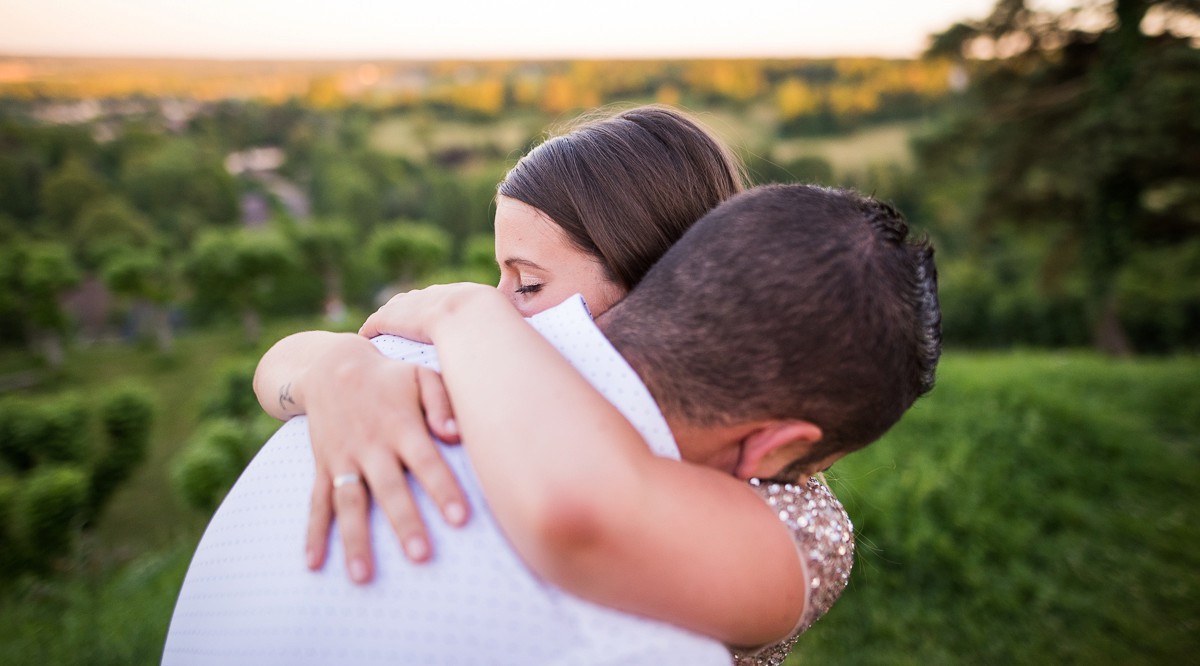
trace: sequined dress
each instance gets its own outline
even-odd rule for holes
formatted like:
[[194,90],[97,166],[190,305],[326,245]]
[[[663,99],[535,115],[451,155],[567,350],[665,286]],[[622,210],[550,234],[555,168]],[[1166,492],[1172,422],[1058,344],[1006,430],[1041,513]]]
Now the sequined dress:
[[734,666],[777,666],[783,663],[800,635],[829,610],[846,586],[853,560],[853,526],[841,503],[825,485],[815,478],[810,478],[803,486],[752,479],[750,484],[778,514],[791,531],[806,572],[808,593],[804,611],[793,633],[783,641],[748,652],[733,650]]

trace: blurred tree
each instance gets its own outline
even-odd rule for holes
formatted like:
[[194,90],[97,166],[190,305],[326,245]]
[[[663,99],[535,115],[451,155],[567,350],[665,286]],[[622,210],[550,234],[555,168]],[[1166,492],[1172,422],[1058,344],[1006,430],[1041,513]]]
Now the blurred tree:
[[495,257],[495,242],[493,234],[475,234],[468,238],[464,248],[462,265],[469,271],[478,272],[480,276],[480,281],[486,283],[495,283],[499,281],[499,270]]
[[427,223],[404,222],[388,225],[376,231],[369,244],[370,252],[389,280],[401,287],[411,285],[417,280],[448,261],[451,247],[451,239],[444,231]]
[[[82,470],[74,467],[47,466],[38,469],[22,479],[13,502],[10,518],[17,548],[26,555],[21,559],[26,568],[37,570],[49,570],[62,557],[70,552],[83,522],[87,503],[87,479]],[[3,572],[8,576],[14,572]]]
[[163,142],[144,152],[136,154],[123,165],[121,179],[124,188],[135,205],[150,216],[159,230],[176,246],[184,247],[196,232],[194,220],[198,218],[205,225],[231,225],[238,221],[238,201],[236,184],[224,167],[222,155],[189,139],[177,138]]
[[149,305],[152,311],[154,339],[160,351],[166,353],[172,351],[174,338],[170,320],[170,308],[178,292],[177,264],[167,256],[165,249],[152,247],[125,247],[109,254],[103,264],[101,274],[104,284],[115,294],[132,301],[140,301]]
[[60,301],[64,293],[80,281],[80,272],[67,247],[63,244],[46,241],[19,241],[6,244],[0,250],[0,311],[13,312],[23,325],[27,342],[55,369],[61,367],[64,359],[63,338],[67,331],[68,319]]
[[325,303],[327,310],[344,302],[344,275],[347,269],[354,238],[354,228],[344,219],[333,219],[325,218],[294,226],[290,231],[293,241],[299,249],[303,264],[307,270],[318,273],[321,277],[325,291]]
[[1200,327],[1200,236],[1187,242],[1140,252],[1132,257],[1117,277],[1116,292],[1122,322],[1141,346],[1153,351],[1162,352],[1195,346],[1195,338]]
[[[27,114],[4,114],[0,119],[0,213],[10,214],[26,232],[43,232],[39,228],[43,223],[43,187],[48,175],[60,171],[67,162],[75,161],[79,164],[91,163],[98,148],[87,126],[81,125],[36,125],[27,120]],[[90,172],[85,175],[85,181],[97,174]],[[65,192],[70,200],[74,200],[74,193]]]
[[1060,11],[1031,9],[1024,0],[1000,0],[986,20],[957,24],[933,38],[930,54],[975,59],[969,67],[974,79],[955,123],[924,146],[925,156],[950,162],[972,152],[982,187],[975,221],[985,229],[1006,223],[1041,230],[1061,226],[1069,232],[1063,242],[1077,247],[1078,266],[1086,273],[1094,343],[1110,353],[1129,353],[1132,345],[1122,324],[1116,277],[1138,252],[1195,238],[1200,232],[1200,121],[1194,102],[1200,95],[1200,53],[1191,43],[1200,8],[1197,0],[1120,0],[1086,3]]
[[93,449],[90,438],[88,409],[77,395],[63,395],[48,399],[6,399],[0,403],[0,464],[22,474],[42,465],[82,464],[90,461]]
[[429,174],[429,191],[425,217],[434,225],[450,234],[452,244],[450,257],[454,259],[461,257],[465,241],[473,235],[490,231],[497,182],[502,178],[503,172],[496,170],[488,170],[480,173],[464,174],[449,170],[436,169]]
[[253,381],[258,359],[254,358],[240,358],[226,362],[218,372],[214,385],[207,395],[202,408],[202,414],[207,418],[223,418],[237,420],[248,420],[261,413],[253,388]]
[[[205,431],[193,438],[175,460],[172,467],[172,480],[177,491],[191,507],[207,512],[213,511],[222,499],[229,486],[241,470],[231,460],[223,447],[200,437],[212,437],[211,431]],[[227,428],[226,433],[232,435],[237,432],[235,427]]]
[[82,267],[88,270],[97,270],[114,253],[133,248],[144,248],[154,246],[157,242],[157,233],[147,217],[132,206],[127,199],[118,195],[109,195],[90,201],[79,213],[71,230],[71,239],[75,245],[76,255]]
[[0,538],[1,584],[26,571],[41,572],[50,571],[60,558],[69,554],[80,530],[95,522],[118,487],[122,485],[145,457],[153,415],[153,404],[144,390],[126,386],[103,398],[100,407],[100,429],[104,434],[108,446],[99,447],[95,437],[94,413],[79,396],[70,394],[35,398],[7,398],[0,401]]
[[72,236],[81,267],[99,276],[110,291],[133,304],[144,304],[150,308],[154,338],[160,350],[166,352],[172,348],[173,338],[169,320],[169,307],[178,295],[177,264],[148,219],[124,198],[116,195],[110,195],[89,203],[78,217]]
[[267,104],[261,101],[241,99],[225,99],[217,102],[193,120],[193,129],[208,141],[221,146],[226,153],[257,146],[282,146],[295,127],[309,112],[295,99],[279,104]]
[[360,236],[364,236],[381,221],[382,199],[382,189],[369,171],[359,164],[343,156],[319,163],[313,185],[313,203],[315,212],[319,215],[333,217],[343,217],[353,222]]
[[28,226],[40,213],[40,195],[44,174],[44,166],[36,154],[23,145],[23,133],[20,126],[10,123],[0,124],[0,213],[4,213]]
[[257,357],[228,362],[219,373],[215,385],[204,401],[205,420],[172,462],[172,480],[176,490],[190,506],[202,511],[212,512],[255,452],[278,426],[278,422],[268,417],[260,409],[251,387]]
[[499,270],[495,260],[494,237],[490,234],[477,234],[468,238],[464,246],[462,262],[458,265],[444,265],[424,275],[418,282],[418,286],[424,286],[457,282],[473,282],[494,285],[499,281]]
[[155,414],[153,399],[143,388],[127,386],[116,389],[103,398],[100,408],[101,423],[107,445],[100,452],[91,469],[88,479],[88,497],[85,522],[93,525],[106,508],[114,493],[132,474],[146,458]]
[[299,264],[298,251],[283,236],[275,232],[246,230],[228,231],[209,230],[200,236],[186,263],[186,272],[190,279],[196,297],[216,306],[229,308],[240,314],[248,342],[256,344],[261,334],[261,310],[288,272]]
[[72,158],[68,160],[45,180],[41,187],[40,196],[41,208],[51,227],[47,231],[62,233],[70,231],[75,225],[76,220],[85,207],[106,193],[107,187],[103,179],[81,160]]

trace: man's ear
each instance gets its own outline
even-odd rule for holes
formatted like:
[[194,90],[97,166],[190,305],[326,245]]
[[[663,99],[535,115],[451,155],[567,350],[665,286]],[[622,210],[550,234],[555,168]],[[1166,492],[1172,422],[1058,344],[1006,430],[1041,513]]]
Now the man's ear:
[[820,441],[823,435],[821,429],[811,422],[795,420],[775,420],[766,422],[755,429],[743,438],[741,455],[735,473],[738,478],[745,479],[756,477],[772,476],[780,471],[791,461],[802,457],[807,448]]

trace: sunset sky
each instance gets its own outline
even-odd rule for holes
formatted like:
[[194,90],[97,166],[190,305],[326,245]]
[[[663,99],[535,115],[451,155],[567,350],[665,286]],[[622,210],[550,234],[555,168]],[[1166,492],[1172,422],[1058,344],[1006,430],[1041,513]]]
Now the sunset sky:
[[870,55],[913,56],[921,52],[928,34],[948,27],[953,21],[985,16],[995,0],[743,0],[739,2],[671,2],[664,0],[613,0],[578,2],[555,0],[0,0],[0,55],[165,56],[215,58],[435,58],[774,56]]

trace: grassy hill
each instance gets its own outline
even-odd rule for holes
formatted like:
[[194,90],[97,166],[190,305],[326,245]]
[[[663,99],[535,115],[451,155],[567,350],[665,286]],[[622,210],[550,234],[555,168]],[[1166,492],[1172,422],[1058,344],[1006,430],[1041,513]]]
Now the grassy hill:
[[[856,524],[858,555],[851,583],[840,602],[801,641],[790,663],[860,664],[1059,663],[1183,663],[1200,648],[1200,456],[1200,357],[1113,361],[1086,353],[1017,352],[990,354],[950,352],[944,360],[938,386],[885,439],[835,465],[828,477]],[[225,360],[254,354],[232,329],[182,338],[177,354],[166,362],[139,348],[99,345],[75,352],[69,374],[44,390],[70,387],[86,395],[117,381],[138,380],[153,385],[161,407],[154,454],[76,558],[76,567],[53,581],[22,584],[0,596],[0,664],[156,664],[174,600],[204,518],[182,507],[168,483],[169,462],[196,423],[203,394]],[[292,321],[267,332],[272,339],[304,326]]]

